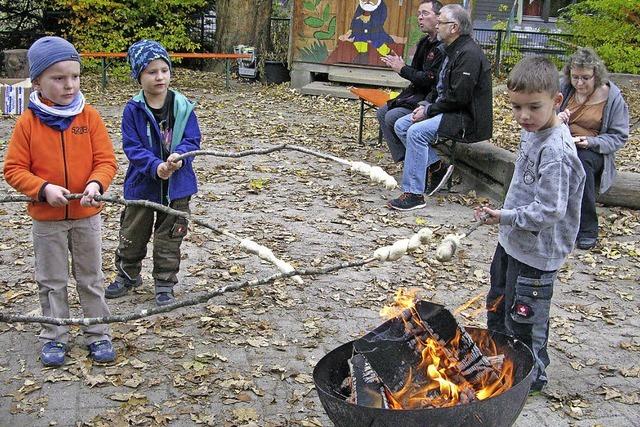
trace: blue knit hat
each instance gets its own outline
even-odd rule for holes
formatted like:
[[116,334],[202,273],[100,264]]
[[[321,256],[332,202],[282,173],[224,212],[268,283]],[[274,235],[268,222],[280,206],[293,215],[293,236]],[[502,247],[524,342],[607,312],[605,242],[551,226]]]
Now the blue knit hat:
[[77,51],[73,45],[65,39],[55,36],[46,36],[35,41],[28,50],[27,54],[29,65],[29,76],[32,81],[36,78],[49,67],[59,62],[71,60],[80,62],[80,57]]
[[139,81],[139,77],[142,72],[153,60],[160,59],[164,60],[168,64],[171,70],[171,62],[168,53],[162,45],[156,41],[143,39],[133,44],[128,50],[128,54],[127,58],[132,70],[131,75],[134,80]]

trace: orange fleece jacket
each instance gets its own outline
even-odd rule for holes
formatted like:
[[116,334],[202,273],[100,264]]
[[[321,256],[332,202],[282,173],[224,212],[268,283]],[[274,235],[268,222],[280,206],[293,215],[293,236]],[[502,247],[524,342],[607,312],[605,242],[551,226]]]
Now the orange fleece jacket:
[[43,187],[46,183],[58,185],[67,189],[72,193],[83,193],[88,182],[95,181],[101,186],[102,193],[107,190],[117,170],[117,165],[112,144],[103,121],[96,109],[86,104],[82,112],[76,116],[69,127],[64,131],[55,130],[39,120],[31,110],[25,111],[18,120],[9,143],[4,163],[4,176],[9,185],[34,200],[28,204],[27,209],[32,218],[42,221],[49,221],[86,218],[98,214],[102,208],[82,207],[78,200],[72,200],[64,207],[53,207],[44,200]]

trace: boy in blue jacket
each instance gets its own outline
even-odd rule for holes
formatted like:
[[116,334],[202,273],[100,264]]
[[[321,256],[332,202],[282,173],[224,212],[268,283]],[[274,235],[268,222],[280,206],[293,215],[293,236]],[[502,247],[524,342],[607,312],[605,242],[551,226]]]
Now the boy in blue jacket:
[[[123,149],[130,163],[124,181],[124,199],[129,200],[147,200],[189,213],[189,198],[197,192],[197,180],[192,167],[193,158],[175,161],[180,154],[199,149],[201,136],[193,105],[180,93],[169,89],[171,74],[171,64],[168,53],[161,44],[150,40],[142,40],[133,44],[128,51],[128,61],[132,70],[131,76],[141,84],[142,90],[125,105],[122,122]],[[153,276],[155,283],[156,304],[160,306],[175,302],[173,288],[178,281],[177,276],[180,264],[180,245],[187,232],[187,220],[140,206],[126,206],[121,216],[120,241],[115,255],[116,279],[105,289],[106,298],[115,298],[125,295],[131,287],[141,284],[140,274],[142,261],[146,255],[147,245],[153,232]]]

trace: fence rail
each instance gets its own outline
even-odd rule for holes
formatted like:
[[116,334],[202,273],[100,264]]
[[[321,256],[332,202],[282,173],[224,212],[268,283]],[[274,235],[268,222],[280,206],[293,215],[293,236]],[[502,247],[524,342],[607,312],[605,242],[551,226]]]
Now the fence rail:
[[474,29],[474,39],[482,48],[492,64],[495,73],[508,72],[523,56],[540,55],[548,57],[559,67],[566,61],[569,55],[573,53],[576,47],[573,41],[573,35],[560,33],[543,33],[524,31],[510,31],[508,36],[506,30],[496,29]]
[[[192,36],[194,40],[198,41],[205,51],[210,51],[212,50],[216,27],[216,13],[205,13],[197,16],[192,30]],[[289,41],[289,34],[290,18],[285,18],[271,17],[270,25],[271,41],[271,45],[277,53],[284,52],[285,57],[288,49]]]

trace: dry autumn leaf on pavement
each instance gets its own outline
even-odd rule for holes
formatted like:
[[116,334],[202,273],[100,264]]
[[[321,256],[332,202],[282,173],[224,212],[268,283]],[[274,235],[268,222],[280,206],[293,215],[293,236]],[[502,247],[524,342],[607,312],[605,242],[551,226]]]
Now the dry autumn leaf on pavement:
[[[1,341],[6,351],[0,353],[0,400],[11,419],[64,424],[62,410],[68,411],[88,426],[169,425],[204,425],[315,426],[330,425],[313,388],[312,368],[328,351],[378,326],[378,310],[390,301],[398,287],[416,288],[422,298],[456,307],[466,305],[460,315],[465,325],[485,327],[484,296],[488,288],[489,265],[497,240],[497,228],[482,227],[463,243],[449,263],[435,260],[435,250],[443,236],[468,229],[474,205],[496,203],[459,185],[457,193],[442,193],[430,199],[426,208],[412,213],[389,212],[383,205],[399,191],[390,191],[336,163],[299,153],[282,151],[239,159],[204,157],[193,159],[200,190],[190,203],[194,215],[260,243],[296,267],[313,267],[361,259],[425,226],[434,230],[435,240],[394,263],[369,265],[306,278],[303,286],[285,279],[220,295],[207,303],[126,323],[112,324],[112,336],[119,356],[113,366],[94,365],[88,358],[80,327],[70,328],[71,351],[65,365],[58,370],[44,369],[37,359],[39,326],[31,324],[0,324]],[[628,209],[599,208],[602,237],[598,249],[574,252],[560,272],[554,291],[551,325],[551,386],[548,394],[526,403],[524,414],[541,414],[555,426],[595,418],[603,401],[620,413],[637,408],[637,360],[640,340],[634,327],[638,314],[639,291],[640,213]],[[285,143],[296,144],[347,159],[364,161],[400,178],[401,166],[391,161],[385,146],[357,144],[359,105],[353,100],[302,96],[285,85],[267,86],[234,80],[229,92],[218,75],[177,68],[172,85],[195,102],[204,150],[237,151]],[[275,273],[273,266],[240,250],[235,243],[192,223],[182,248],[182,261],[176,295],[179,300],[229,284]],[[36,314],[40,306],[33,271],[31,220],[22,204],[0,205],[0,302],[3,312]],[[105,119],[120,166],[110,191],[120,195],[127,163],[121,148],[120,120],[124,103],[140,89],[130,81],[112,80],[106,91],[101,91],[98,76],[83,76],[83,92]],[[142,269],[143,285],[109,304],[113,314],[126,314],[154,306],[152,267],[148,256]],[[107,204],[103,212],[103,264],[107,283],[115,276],[114,253],[118,238],[121,207]],[[506,148],[518,143],[518,131],[502,93],[495,96],[495,142]],[[638,129],[617,158],[622,170],[638,171]],[[0,118],[0,146],[3,156],[15,118]],[[69,286],[72,315],[82,315],[73,279]],[[378,136],[374,118],[366,122],[365,141],[372,143]],[[634,117],[638,118],[638,90],[625,92]],[[3,181],[0,190],[9,192]]]

